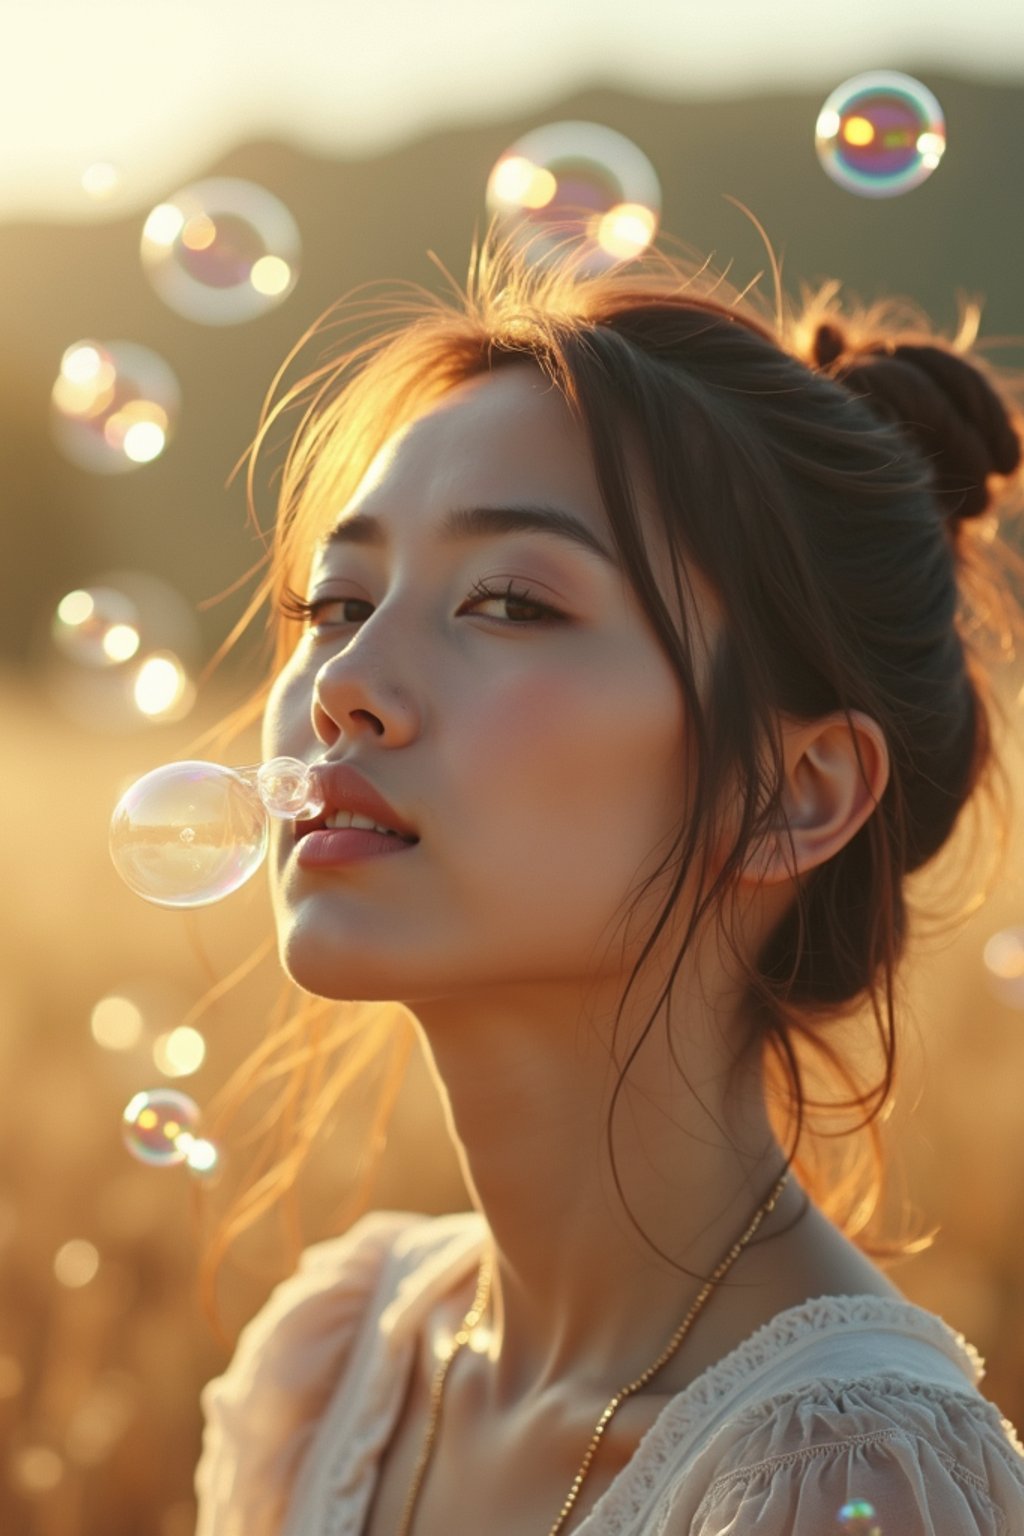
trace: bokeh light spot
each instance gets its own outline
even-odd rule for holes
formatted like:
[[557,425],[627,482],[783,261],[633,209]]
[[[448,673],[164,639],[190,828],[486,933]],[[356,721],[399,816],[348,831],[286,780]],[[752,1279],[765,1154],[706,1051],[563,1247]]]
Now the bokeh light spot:
[[107,1050],[129,1050],[138,1042],[143,1028],[143,1016],[137,1005],[129,999],[118,995],[110,995],[100,1000],[93,1008],[90,1020],[91,1031],[95,1042]]
[[158,1037],[153,1046],[153,1059],[158,1069],[169,1076],[184,1076],[195,1072],[201,1065],[206,1055],[206,1044],[200,1032],[189,1026],[178,1026],[173,1030]]
[[13,1453],[9,1462],[9,1479],[17,1489],[28,1496],[38,1496],[52,1491],[60,1482],[64,1474],[64,1463],[59,1454],[50,1447],[39,1445],[29,1445],[21,1448]]
[[54,1272],[58,1282],[68,1288],[80,1288],[90,1283],[98,1272],[100,1261],[98,1250],[92,1243],[82,1239],[72,1239],[61,1246],[54,1259]]

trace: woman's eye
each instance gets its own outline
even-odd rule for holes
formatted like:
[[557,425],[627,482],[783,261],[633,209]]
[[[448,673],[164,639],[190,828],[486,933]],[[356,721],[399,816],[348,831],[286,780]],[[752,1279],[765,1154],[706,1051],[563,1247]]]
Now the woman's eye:
[[[471,600],[464,607],[476,608],[486,602],[504,603],[510,614],[527,610],[528,617],[510,617],[499,621],[513,626],[561,619],[564,615],[550,605],[535,600],[528,588],[517,587],[512,580],[502,589],[491,588],[484,582],[476,582],[471,590]],[[356,621],[340,616],[332,620],[327,617],[328,611],[334,608],[344,610],[351,606],[372,608],[372,604],[362,599],[326,596],[318,598],[306,599],[291,589],[286,589],[278,605],[284,616],[313,629],[326,622],[337,628]]]

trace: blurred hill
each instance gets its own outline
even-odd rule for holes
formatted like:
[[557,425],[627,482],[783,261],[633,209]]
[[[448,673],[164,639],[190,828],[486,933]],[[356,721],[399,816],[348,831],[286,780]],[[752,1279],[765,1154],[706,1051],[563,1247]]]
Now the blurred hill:
[[[541,106],[529,116],[429,136],[378,157],[353,160],[316,158],[281,143],[246,144],[210,163],[196,165],[191,180],[215,174],[250,178],[283,199],[299,223],[305,248],[298,286],[278,310],[246,325],[205,326],[176,315],[155,295],[139,263],[139,238],[148,207],[108,223],[0,225],[0,417],[0,559],[8,580],[0,617],[0,660],[23,667],[37,656],[55,601],[112,567],[156,572],[196,604],[224,590],[255,562],[261,549],[245,522],[243,473],[227,489],[226,480],[255,433],[260,405],[276,370],[300,335],[336,300],[371,279],[407,279],[436,289],[441,280],[426,252],[434,251],[457,280],[464,279],[473,231],[485,224],[484,189],[493,161],[521,134],[540,123],[581,118],[605,124],[631,137],[651,159],[663,183],[663,231],[713,260],[741,288],[764,271],[759,290],[773,298],[769,257],[753,224],[724,194],[743,202],[764,226],[782,266],[786,294],[797,299],[800,285],[840,277],[846,294],[906,296],[921,304],[948,334],[956,327],[958,292],[984,299],[982,337],[1021,330],[1020,252],[1024,244],[1024,209],[1011,184],[1009,146],[1024,142],[1024,94],[1016,87],[926,75],[946,114],[949,142],[941,167],[925,184],[900,197],[872,201],[836,187],[820,168],[813,146],[813,123],[832,81],[817,92],[694,102],[654,99],[595,89]],[[164,357],[179,376],[184,398],[177,434],[160,460],[123,476],[93,475],[66,462],[49,436],[49,396],[65,347],[84,338],[139,341]],[[241,592],[201,615],[203,649],[208,656],[244,607]],[[263,523],[273,511],[269,462],[258,481]],[[999,362],[1024,365],[1024,336],[994,355]],[[325,344],[318,342],[304,352],[308,367]]]

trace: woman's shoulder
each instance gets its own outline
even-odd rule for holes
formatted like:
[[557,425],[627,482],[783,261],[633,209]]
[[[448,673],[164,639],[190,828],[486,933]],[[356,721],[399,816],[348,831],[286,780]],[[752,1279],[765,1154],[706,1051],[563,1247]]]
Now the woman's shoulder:
[[[668,1490],[664,1535],[715,1536],[719,1533],[809,1536],[831,1529],[898,1531],[904,1536],[926,1536],[950,1530],[966,1536],[1006,1536],[1024,1528],[1024,1450],[1014,1425],[976,1386],[984,1370],[980,1355],[940,1318],[908,1303],[833,1297],[834,1308],[811,1307],[801,1329],[787,1316],[787,1341],[803,1345],[791,1358],[805,1357],[787,1386],[766,1376],[762,1389],[741,1395]],[[840,1336],[861,1340],[862,1358],[829,1352],[830,1340]]]
[[245,1532],[272,1531],[298,1464],[349,1359],[355,1339],[368,1318],[381,1315],[402,1291],[418,1292],[421,1278],[435,1268],[437,1257],[476,1238],[480,1218],[469,1212],[435,1217],[413,1212],[380,1210],[365,1214],[344,1235],[313,1244],[303,1251],[295,1273],[280,1283],[240,1334],[226,1370],[204,1386],[201,1396],[204,1425],[202,1454],[195,1475],[200,1514],[197,1536],[233,1536],[234,1527],[223,1522],[244,1504],[255,1522]]

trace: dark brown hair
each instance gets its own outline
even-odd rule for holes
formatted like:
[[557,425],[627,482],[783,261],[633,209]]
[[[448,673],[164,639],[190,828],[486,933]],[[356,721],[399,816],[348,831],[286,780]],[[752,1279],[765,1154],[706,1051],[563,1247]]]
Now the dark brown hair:
[[[584,276],[572,260],[535,265],[489,239],[474,256],[466,291],[443,297],[408,289],[388,305],[366,297],[335,316],[369,328],[270,405],[281,376],[325,318],[304,336],[273,384],[248,461],[250,507],[257,452],[282,411],[306,406],[286,456],[269,564],[243,622],[302,580],[312,541],[352,493],[377,450],[396,429],[463,380],[525,360],[545,370],[584,424],[620,560],[680,681],[696,746],[689,823],[654,880],[670,869],[676,882],[621,1000],[668,920],[688,869],[700,870],[699,891],[672,977],[705,913],[724,913],[753,844],[781,817],[781,716],[807,721],[859,709],[880,725],[890,754],[889,780],[874,812],[840,852],[793,884],[794,901],[751,964],[743,966],[744,1054],[760,1052],[767,1086],[780,1091],[792,1161],[810,1195],[853,1237],[863,1230],[879,1198],[885,1169],[877,1123],[890,1109],[897,1062],[896,973],[909,931],[907,880],[945,846],[964,809],[984,789],[1001,813],[999,849],[1005,852],[1011,796],[993,741],[992,665],[1013,657],[1021,610],[1006,578],[1024,563],[999,528],[1020,507],[1022,414],[1009,385],[973,350],[980,308],[969,304],[956,338],[943,340],[906,300],[840,310],[835,282],[789,306],[777,286],[775,314],[693,261],[661,254],[599,276]],[[368,1058],[370,1004],[307,1003],[229,1084],[222,1101],[226,1123],[242,1089],[266,1079],[290,1058],[282,1122],[288,1140],[224,1223],[210,1257],[293,1181],[306,1147],[353,1071],[323,1068],[328,1045]],[[671,552],[677,597],[696,567],[720,600],[724,623],[705,713],[695,684],[689,636],[667,610],[645,552],[627,458],[626,437],[641,450]],[[864,1111],[853,1131],[868,1131],[875,1162],[866,1194],[862,1156],[840,1177],[819,1165],[809,1109]],[[879,1080],[865,1089],[838,1045],[835,1025],[862,1011],[872,1019],[883,1063]],[[734,845],[711,872],[707,839],[737,783],[742,816]],[[297,626],[275,607],[273,676],[297,640]],[[850,1096],[813,1099],[805,1081],[812,1061]],[[882,1240],[860,1245],[878,1256],[911,1250]],[[382,1098],[381,1125],[397,1092],[393,1074]],[[236,725],[260,710],[269,680]],[[396,1049],[399,1070],[409,1049],[407,1026]],[[344,1018],[337,1035],[324,1034],[327,1017]]]

